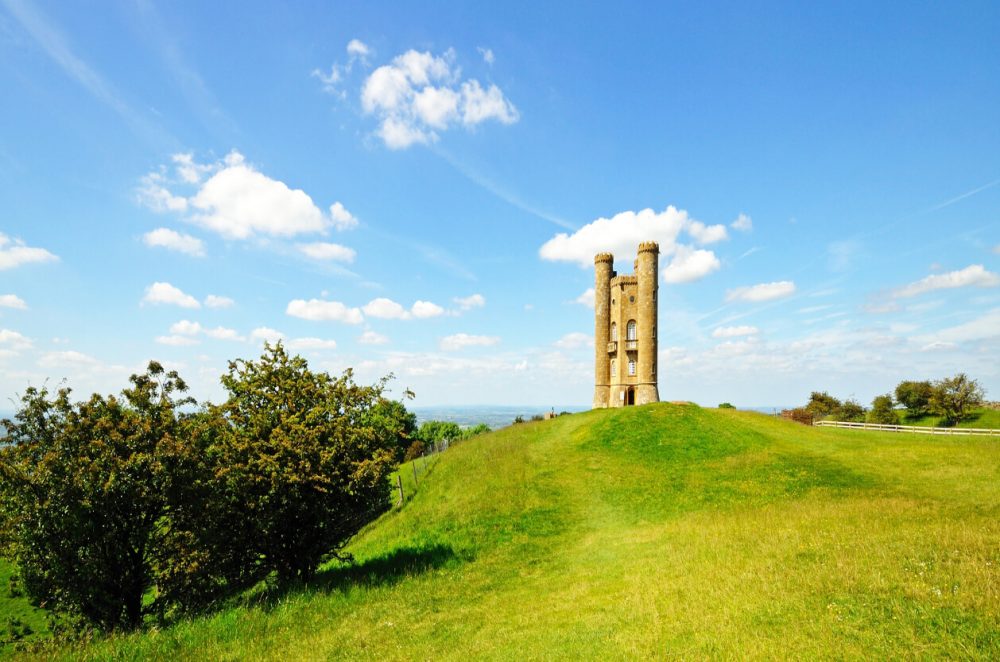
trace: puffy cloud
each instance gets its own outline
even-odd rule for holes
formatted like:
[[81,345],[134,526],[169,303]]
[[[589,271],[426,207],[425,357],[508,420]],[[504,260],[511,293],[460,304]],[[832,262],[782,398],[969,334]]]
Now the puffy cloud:
[[365,113],[375,115],[380,123],[377,134],[390,149],[403,149],[415,144],[426,144],[438,139],[437,131],[444,131],[459,123],[470,128],[488,120],[495,120],[507,125],[519,120],[518,111],[497,86],[492,84],[485,88],[475,79],[460,81],[460,70],[454,65],[455,53],[451,49],[439,57],[427,52],[410,50],[393,59],[391,63],[376,68],[366,79],[361,89],[361,104]]
[[477,51],[481,54],[483,59],[485,63],[492,66],[495,61],[495,56],[492,50],[488,48],[477,47]]
[[7,294],[5,295],[0,295],[0,307],[24,310],[27,309],[27,305],[25,301],[16,295],[12,294]]
[[792,281],[777,281],[779,282],[764,283],[751,286],[740,287],[727,291],[725,298],[727,302],[737,301],[758,302],[768,301],[778,299],[792,295],[797,289]]
[[370,47],[358,39],[356,38],[350,40],[346,48],[349,55],[358,58],[366,58],[371,52]]
[[160,336],[155,339],[157,343],[170,346],[188,346],[198,344],[199,340],[187,335],[176,335]]
[[297,350],[331,350],[337,347],[336,341],[331,339],[323,339],[312,337],[291,339],[287,344],[290,349]]
[[371,301],[362,308],[363,312],[368,316],[383,319],[405,319],[409,317],[408,311],[400,304],[390,299],[381,297]]
[[719,327],[712,332],[712,338],[729,338],[755,335],[759,333],[759,329],[756,326],[742,325],[741,326]]
[[316,260],[331,261],[336,261],[349,263],[353,262],[357,252],[352,249],[338,244],[326,242],[314,242],[306,244],[299,244],[298,248],[302,253],[311,258]]
[[580,332],[571,332],[562,337],[553,344],[557,347],[561,349],[571,350],[586,347],[593,347],[594,341],[591,335]]
[[314,321],[337,321],[350,324],[359,324],[364,320],[361,310],[357,308],[351,308],[340,302],[314,299],[307,300],[297,299],[289,302],[285,313],[291,316]]
[[669,256],[678,253],[678,260],[663,276],[670,282],[685,282],[705,275],[718,268],[718,261],[710,251],[694,251],[688,246],[679,243],[680,233],[685,232],[699,243],[710,243],[727,238],[725,227],[721,225],[708,226],[691,218],[685,210],[680,210],[671,205],[659,213],[649,208],[639,211],[623,211],[610,218],[598,218],[571,234],[559,233],[541,246],[539,253],[544,260],[574,262],[583,267],[591,266],[596,253],[611,252],[620,259],[633,256],[639,244],[645,241],[657,241],[662,255]]
[[586,306],[590,308],[595,308],[595,288],[588,288],[576,298],[573,302]]
[[413,317],[420,319],[436,317],[444,314],[445,310],[440,306],[431,302],[418,300],[413,305],[410,311]]
[[241,341],[245,339],[237,333],[234,329],[219,326],[211,329],[204,329],[204,333],[211,338],[218,340]]
[[480,294],[473,294],[467,297],[456,297],[452,300],[459,306],[460,310],[466,311],[473,308],[485,306],[485,298]]
[[203,257],[205,253],[203,241],[190,235],[179,233],[170,229],[160,227],[143,235],[143,240],[146,245],[152,247],[159,247],[197,257]]
[[473,335],[463,333],[459,333],[442,338],[440,342],[440,349],[447,351],[459,350],[466,347],[477,346],[492,346],[500,343],[500,338],[495,336]]
[[948,289],[973,286],[978,287],[994,287],[1000,284],[1000,277],[995,273],[988,271],[981,265],[971,265],[964,269],[936,275],[931,275],[913,283],[909,284],[894,291],[893,296],[897,298],[913,297],[928,292],[943,289]]
[[281,332],[272,328],[266,327],[258,327],[251,331],[250,336],[251,340],[259,342],[267,342],[272,344],[284,339],[285,335]]
[[661,272],[664,281],[673,284],[691,282],[702,278],[719,269],[721,265],[719,260],[712,251],[700,249],[696,250],[686,246],[679,246],[675,254],[669,263]]
[[69,367],[84,367],[91,368],[101,364],[98,360],[86,354],[73,350],[67,350],[63,351],[53,351],[47,352],[40,357],[38,361],[38,365],[45,368],[56,369],[63,369]]
[[57,261],[58,257],[45,249],[27,246],[21,239],[13,239],[0,232],[0,270],[11,269],[25,264]]
[[360,344],[375,345],[380,345],[387,344],[390,340],[384,335],[370,330],[366,330],[359,336],[357,340]]
[[33,343],[30,339],[18,332],[6,329],[0,329],[0,346],[13,350],[21,350],[31,348]]
[[227,308],[232,307],[236,302],[231,298],[219,295],[209,294],[204,301],[206,307],[211,308]]
[[176,335],[193,336],[198,334],[202,331],[202,327],[198,322],[194,322],[187,320],[182,320],[173,324],[170,328],[170,333]]
[[733,229],[745,232],[751,231],[753,226],[751,216],[741,212],[735,220],[730,225]]
[[[358,220],[339,202],[334,202],[326,215],[303,190],[291,188],[282,181],[271,178],[247,163],[243,155],[234,150],[221,161],[211,164],[196,164],[189,155],[174,155],[184,157],[178,166],[176,178],[167,177],[163,168],[142,178],[138,193],[139,202],[155,211],[186,214],[186,220],[202,226],[227,238],[243,240],[262,235],[284,237],[324,232],[328,226],[341,230],[357,226]],[[168,235],[161,233],[146,240],[159,240],[161,245],[175,248],[182,244],[191,252],[195,238],[176,234]],[[195,185],[198,189],[188,197],[173,192],[167,187],[177,183],[188,186]]]
[[146,288],[142,303],[174,305],[186,308],[200,308],[201,304],[194,297],[183,292],[183,291],[169,283],[163,282],[156,282]]

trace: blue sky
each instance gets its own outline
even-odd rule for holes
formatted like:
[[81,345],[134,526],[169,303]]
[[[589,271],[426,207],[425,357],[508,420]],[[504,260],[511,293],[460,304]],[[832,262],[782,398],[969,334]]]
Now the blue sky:
[[905,378],[940,378],[964,370],[1000,399],[1000,6],[995,3],[711,4],[688,6],[557,3],[350,3],[65,3],[0,0],[0,391],[5,403],[30,384],[67,382],[80,394],[117,391],[152,357],[178,369],[199,399],[220,399],[219,377],[230,358],[258,356],[263,340],[281,337],[315,367],[337,372],[351,366],[363,382],[393,371],[395,392],[411,387],[419,405],[496,403],[549,406],[589,404],[593,388],[592,255],[610,249],[628,273],[638,240],[661,242],[660,389],[662,399],[758,406],[802,403],[814,388],[867,402]]

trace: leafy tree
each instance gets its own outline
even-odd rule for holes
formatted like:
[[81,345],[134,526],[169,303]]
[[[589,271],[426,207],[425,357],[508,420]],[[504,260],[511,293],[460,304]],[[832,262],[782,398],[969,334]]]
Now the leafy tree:
[[848,399],[842,403],[838,409],[832,413],[832,418],[835,420],[849,422],[865,422],[866,409],[854,399]]
[[723,402],[718,405],[719,410],[720,409],[735,409],[735,406],[728,402]]
[[475,426],[462,430],[462,439],[468,439],[478,435],[487,433],[491,431],[491,428],[485,423],[480,423]]
[[424,455],[426,448],[425,443],[419,440],[414,440],[407,450],[403,458],[404,462],[409,462]]
[[930,403],[930,407],[933,412],[943,416],[947,423],[954,424],[960,421],[971,409],[981,406],[985,398],[985,392],[976,380],[968,378],[963,372],[954,377],[943,379],[934,383]]
[[367,423],[374,427],[382,429],[382,434],[387,435],[394,440],[396,459],[400,460],[417,437],[418,429],[416,415],[412,412],[408,411],[402,402],[386,398],[380,398],[369,414]]
[[394,466],[397,440],[384,426],[372,424],[372,410],[379,404],[386,379],[373,386],[355,385],[350,369],[338,378],[310,371],[305,358],[288,356],[281,343],[266,346],[259,361],[233,360],[221,381],[229,396],[221,411],[229,425],[211,449],[218,458],[217,478],[239,519],[231,531],[234,544],[253,551],[254,568],[262,576],[275,571],[280,581],[309,580],[322,560],[336,556],[349,539],[390,505],[388,477]]
[[160,363],[150,362],[144,375],[131,375],[131,388],[123,390],[121,397],[93,395],[87,402],[71,403],[69,388],[60,389],[53,398],[46,389],[27,388],[15,417],[1,422],[6,434],[0,454],[0,519],[4,555],[16,561],[26,592],[37,602],[82,619],[103,630],[136,629],[154,605],[143,606],[143,596],[152,585],[157,537],[170,511],[169,496],[177,484],[189,482],[190,450],[183,440],[176,407],[193,401],[173,398],[187,387],[175,371],[165,372]]
[[897,413],[894,409],[892,394],[878,395],[873,400],[872,407],[867,416],[866,420],[871,423],[886,424],[894,425],[899,423],[899,418]]
[[810,413],[816,419],[818,419],[833,415],[841,409],[842,403],[836,398],[825,392],[812,392],[808,403],[804,409]]
[[418,434],[419,439],[427,444],[443,440],[447,440],[451,442],[462,437],[462,431],[457,423],[444,421],[426,421],[420,427]]
[[917,416],[923,416],[930,412],[930,403],[934,388],[929,381],[902,381],[897,386],[895,390],[895,397],[898,402],[908,409],[908,415]]

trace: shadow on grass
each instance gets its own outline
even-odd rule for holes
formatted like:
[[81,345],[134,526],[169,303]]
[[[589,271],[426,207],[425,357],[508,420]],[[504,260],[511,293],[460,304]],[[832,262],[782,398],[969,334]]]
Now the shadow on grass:
[[282,586],[273,586],[259,594],[253,601],[261,606],[273,607],[292,595],[300,593],[329,593],[357,586],[371,587],[391,585],[407,577],[421,574],[461,560],[450,545],[426,544],[418,546],[396,548],[381,555],[368,558],[360,562],[348,562],[321,569],[308,582],[297,582]]

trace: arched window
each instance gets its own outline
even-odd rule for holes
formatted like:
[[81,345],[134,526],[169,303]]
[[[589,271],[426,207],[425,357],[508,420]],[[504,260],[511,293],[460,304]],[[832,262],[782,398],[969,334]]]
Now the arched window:
[[628,365],[628,373],[630,376],[634,376],[636,372],[636,364],[634,360],[629,360]]
[[611,381],[614,381],[616,373],[616,360],[612,359],[610,363],[610,375]]
[[627,340],[631,340],[633,341],[637,339],[636,332],[636,320],[630,320],[627,325]]
[[617,335],[617,330],[616,323],[612,321],[611,328],[611,341],[616,341],[618,340]]

